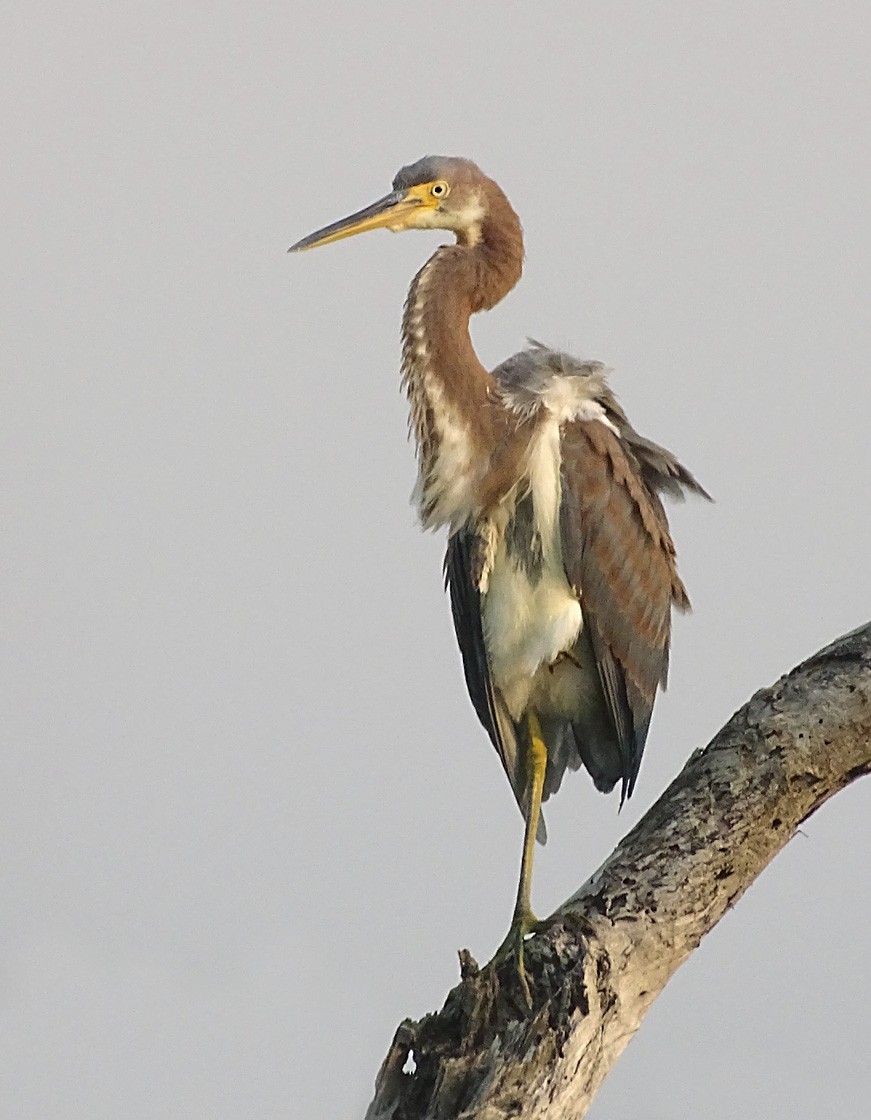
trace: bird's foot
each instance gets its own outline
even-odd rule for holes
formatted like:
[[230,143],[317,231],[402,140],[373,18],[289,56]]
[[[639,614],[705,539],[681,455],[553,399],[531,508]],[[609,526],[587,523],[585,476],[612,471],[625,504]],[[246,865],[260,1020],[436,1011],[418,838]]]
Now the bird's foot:
[[491,960],[490,964],[497,967],[513,959],[516,969],[522,995],[527,1008],[532,1009],[532,997],[524,962],[524,947],[527,939],[546,928],[547,923],[539,920],[530,910],[515,912],[508,933]]

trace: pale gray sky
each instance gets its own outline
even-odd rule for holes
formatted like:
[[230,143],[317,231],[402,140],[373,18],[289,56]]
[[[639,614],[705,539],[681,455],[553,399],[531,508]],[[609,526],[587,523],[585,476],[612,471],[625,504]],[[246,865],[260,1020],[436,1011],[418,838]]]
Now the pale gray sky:
[[[498,762],[466,698],[440,573],[442,540],[420,535],[408,502],[414,471],[398,384],[398,326],[406,285],[438,236],[376,234],[289,259],[289,242],[384,193],[397,167],[429,152],[468,155],[503,184],[527,228],[527,271],[518,291],[473,329],[484,360],[495,364],[531,335],[615,366],[613,385],[637,428],[676,451],[718,499],[674,509],[672,523],[696,615],[677,622],[671,689],[658,705],[636,794],[622,815],[579,774],[549,807],[550,845],[538,854],[533,901],[546,914],[589,874],[698,746],[751,694],[833,637],[869,619],[871,167],[871,13],[866,0],[813,2],[367,4],[6,2],[0,24],[2,235],[2,746],[0,761],[0,1114],[19,1120],[247,1120],[361,1116],[396,1022],[434,1009],[457,978],[457,947],[486,960],[509,921],[523,826]],[[652,1120],[867,1116],[871,1081],[868,849],[871,783],[858,784],[816,816],[673,980],[603,1089],[591,1116]]]

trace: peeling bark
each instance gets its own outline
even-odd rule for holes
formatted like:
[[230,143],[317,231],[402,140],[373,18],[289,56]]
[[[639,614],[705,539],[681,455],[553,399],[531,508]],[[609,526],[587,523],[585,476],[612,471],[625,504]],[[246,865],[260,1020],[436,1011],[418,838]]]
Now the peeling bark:
[[526,944],[526,965],[534,1002],[531,1012],[523,1004],[512,966],[478,968],[466,950],[460,953],[461,980],[439,1013],[401,1023],[380,1072],[366,1120],[527,1120],[578,1120],[586,1114],[594,1094],[672,974],[814,811],[839,790],[871,770],[871,622],[827,646],[772,686],[753,695],[704,750],[696,751],[676,779],[594,875],[551,916],[549,928]]

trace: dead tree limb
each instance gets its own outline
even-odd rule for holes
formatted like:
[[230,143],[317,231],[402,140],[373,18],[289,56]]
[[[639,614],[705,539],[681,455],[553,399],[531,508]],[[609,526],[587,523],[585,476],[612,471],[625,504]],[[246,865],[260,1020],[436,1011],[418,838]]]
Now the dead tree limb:
[[531,1013],[523,1006],[511,969],[478,968],[467,952],[461,953],[461,983],[450,993],[441,1012],[400,1025],[379,1074],[366,1120],[579,1120],[667,980],[811,814],[834,794],[871,769],[871,622],[824,648],[774,685],[755,694],[704,749],[695,752],[677,778],[595,874],[553,915],[550,927],[527,944],[526,957],[534,1004]]

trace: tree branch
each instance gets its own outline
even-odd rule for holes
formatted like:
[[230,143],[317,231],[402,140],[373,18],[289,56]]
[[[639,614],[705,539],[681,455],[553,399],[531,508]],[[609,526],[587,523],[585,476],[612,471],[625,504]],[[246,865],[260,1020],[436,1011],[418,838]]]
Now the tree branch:
[[871,769],[871,622],[824,648],[774,685],[755,694],[704,749],[694,753],[673,783],[594,875],[552,916],[550,928],[526,944],[526,963],[533,994],[532,1012],[524,1007],[511,966],[478,968],[466,950],[460,953],[462,983],[451,991],[441,1012],[400,1024],[380,1072],[366,1120],[501,1120],[522,1115],[525,1120],[579,1120],[667,980],[812,813],[834,794]]

